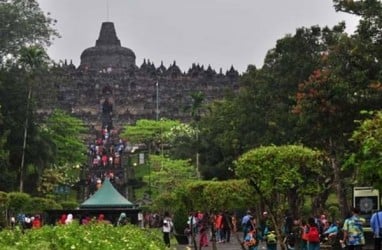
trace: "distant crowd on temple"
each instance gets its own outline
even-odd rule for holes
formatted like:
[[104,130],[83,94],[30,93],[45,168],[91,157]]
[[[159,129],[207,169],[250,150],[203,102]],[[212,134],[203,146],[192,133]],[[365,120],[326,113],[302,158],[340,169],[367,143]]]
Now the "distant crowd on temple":
[[111,139],[113,134],[112,130],[109,130],[108,125],[102,129],[102,137],[98,138],[92,143],[89,146],[89,155],[92,160],[92,167],[121,167],[121,156],[124,150],[125,146],[124,140],[120,139],[115,143]]
[[124,177],[121,158],[125,148],[127,144],[121,139],[115,139],[115,133],[108,125],[104,125],[100,132],[100,137],[96,138],[92,144],[91,142],[88,148],[88,153],[91,163],[91,168],[87,177],[87,183],[89,187],[89,193],[92,194],[99,189],[103,180],[108,177],[112,183],[118,188],[118,186],[123,186],[124,182]]

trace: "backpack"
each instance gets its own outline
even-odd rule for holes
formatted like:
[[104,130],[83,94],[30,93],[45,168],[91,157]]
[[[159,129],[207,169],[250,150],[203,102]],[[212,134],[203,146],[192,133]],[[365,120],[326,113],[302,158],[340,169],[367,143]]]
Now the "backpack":
[[269,244],[275,244],[277,243],[276,234],[272,231],[270,232],[266,235],[266,243]]
[[313,243],[319,243],[320,241],[320,235],[317,227],[313,226],[312,225],[309,229],[309,230],[306,236],[307,236],[307,241]]
[[255,232],[253,231],[251,231],[246,235],[244,244],[248,247],[255,246],[257,242],[256,243]]

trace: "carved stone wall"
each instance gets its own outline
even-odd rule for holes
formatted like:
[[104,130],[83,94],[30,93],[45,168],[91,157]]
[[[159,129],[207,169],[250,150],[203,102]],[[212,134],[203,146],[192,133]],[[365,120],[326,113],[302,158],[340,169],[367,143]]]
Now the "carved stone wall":
[[[81,56],[81,65],[77,68],[71,64],[58,65],[52,70],[52,74],[47,85],[41,85],[38,91],[38,110],[42,114],[51,112],[55,108],[61,108],[84,120],[88,124],[95,127],[100,126],[102,102],[107,98],[113,105],[112,117],[114,126],[119,128],[123,125],[132,123],[141,118],[156,119],[158,106],[159,113],[157,116],[184,121],[191,120],[192,93],[202,92],[204,96],[204,103],[208,103],[214,100],[222,98],[227,91],[234,92],[238,90],[238,82],[239,74],[233,67],[225,73],[221,71],[217,74],[210,66],[206,69],[202,66],[195,64],[186,72],[182,72],[175,62],[167,68],[162,64],[158,67],[149,61],[144,60],[143,64],[139,67],[135,65],[135,54],[129,49],[121,47],[112,23],[103,23],[100,34],[95,47],[84,50]],[[110,52],[105,55],[105,51]]]

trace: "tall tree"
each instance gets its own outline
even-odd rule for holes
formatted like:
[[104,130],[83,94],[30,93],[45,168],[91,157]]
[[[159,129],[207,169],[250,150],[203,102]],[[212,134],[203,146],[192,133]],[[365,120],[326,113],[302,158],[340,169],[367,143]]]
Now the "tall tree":
[[162,119],[158,121],[154,120],[149,120],[143,119],[137,121],[135,125],[129,125],[125,126],[121,136],[126,139],[130,143],[135,144],[144,143],[150,151],[154,149],[157,152],[161,152],[162,147],[165,143],[165,139],[164,134],[170,131],[174,127],[180,124],[180,122],[171,120]]
[[18,57],[20,49],[28,45],[39,45],[43,47],[51,44],[51,38],[59,35],[53,28],[55,21],[47,15],[44,14],[35,0],[7,0],[5,1],[1,1],[0,6],[0,64],[4,64],[4,59],[9,59],[14,60]]
[[382,110],[377,112],[368,112],[372,115],[365,120],[359,121],[359,126],[352,134],[351,140],[356,146],[355,151],[349,158],[347,162],[347,167],[353,170],[355,182],[359,185],[371,185],[378,189],[382,189],[382,114]]
[[40,192],[50,192],[59,184],[72,186],[78,182],[81,168],[86,164],[86,153],[85,134],[87,130],[84,123],[79,119],[71,116],[60,110],[55,110],[41,126],[41,136],[50,144],[51,156],[52,154],[51,160],[46,166],[42,166],[39,173],[39,188]]
[[295,142],[297,138],[296,126],[297,118],[290,113],[291,108],[295,103],[295,94],[298,88],[298,84],[309,76],[320,64],[321,53],[325,50],[321,28],[315,26],[308,28],[298,28],[295,34],[286,36],[278,40],[276,46],[268,52],[262,69],[257,69],[251,65],[241,78],[240,83],[241,89],[237,96],[227,98],[212,105],[200,122],[201,140],[202,147],[201,152],[201,164],[207,166],[207,179],[216,176],[220,178],[233,177],[233,168],[232,161],[244,152],[258,146],[274,144],[279,145]]
[[[333,176],[333,182],[338,197],[342,215],[345,216],[349,212],[346,187],[351,187],[345,183],[345,178],[350,176],[340,168],[346,159],[346,153],[350,150],[348,140],[356,125],[353,121],[360,119],[360,111],[380,109],[382,101],[381,82],[381,67],[379,49],[375,45],[373,35],[361,28],[366,19],[361,21],[356,33],[351,36],[343,33],[343,27],[339,25],[334,30],[324,30],[324,40],[327,45],[326,49],[321,58],[321,66],[315,70],[308,79],[300,84],[296,97],[296,105],[293,112],[299,116],[299,125],[302,142],[311,147],[317,147],[326,152],[330,158]],[[375,1],[346,1],[357,5],[360,9],[377,7]],[[345,1],[341,4],[347,5]]]
[[[33,110],[32,102],[27,103],[28,95],[32,91],[28,91],[28,85],[31,81],[32,77],[32,67],[37,66],[37,61],[26,55],[28,48],[36,48],[35,52],[42,50],[49,45],[52,38],[59,35],[53,28],[55,21],[47,15],[42,12],[37,2],[33,0],[7,0],[0,3],[0,63],[1,67],[0,72],[0,92],[3,109],[1,111],[4,116],[4,122],[1,132],[7,132],[7,137],[6,146],[9,151],[9,160],[4,163],[4,171],[2,176],[5,190],[15,190],[15,176],[14,166],[22,166],[37,161],[41,158],[35,155],[31,156],[33,150],[23,150],[25,163],[21,165],[20,158],[22,149],[24,132],[27,131],[27,139],[25,149],[28,149],[28,144],[35,145],[36,147],[41,146],[37,140],[37,129],[35,120],[31,121]],[[19,65],[28,65],[29,69],[28,73],[24,67],[20,68]],[[29,119],[28,124],[28,128],[25,128],[26,120],[25,118]],[[22,182],[18,187],[23,189]],[[40,147],[41,151],[44,152],[44,148]],[[34,178],[28,178],[29,181]]]
[[19,191],[23,192],[24,181],[25,153],[27,142],[28,130],[29,122],[30,104],[32,97],[32,93],[33,87],[36,83],[36,81],[41,80],[41,72],[47,65],[48,57],[45,51],[40,46],[32,46],[27,48],[25,47],[20,50],[21,55],[19,61],[28,73],[27,89],[26,110],[24,128],[22,150],[19,173]]
[[272,221],[276,228],[279,237],[281,234],[281,230],[285,212],[288,211],[295,217],[299,216],[303,205],[305,196],[310,195],[314,195],[321,190],[321,183],[317,181],[317,177],[324,175],[323,167],[324,158],[321,152],[316,150],[297,145],[287,145],[285,146],[272,146],[258,147],[243,154],[236,162],[236,172],[239,177],[249,180],[257,194],[271,216]]

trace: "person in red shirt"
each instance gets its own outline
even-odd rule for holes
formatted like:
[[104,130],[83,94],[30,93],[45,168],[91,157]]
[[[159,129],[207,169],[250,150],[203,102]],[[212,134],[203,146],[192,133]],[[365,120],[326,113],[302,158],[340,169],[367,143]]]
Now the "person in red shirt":
[[37,229],[41,227],[41,220],[39,215],[36,215],[33,221],[32,222],[32,227],[33,229]]
[[66,214],[62,214],[60,220],[59,218],[58,224],[64,225],[67,223],[65,223],[67,216]]

